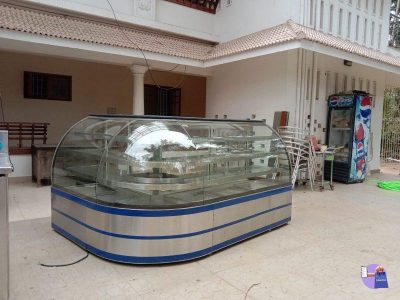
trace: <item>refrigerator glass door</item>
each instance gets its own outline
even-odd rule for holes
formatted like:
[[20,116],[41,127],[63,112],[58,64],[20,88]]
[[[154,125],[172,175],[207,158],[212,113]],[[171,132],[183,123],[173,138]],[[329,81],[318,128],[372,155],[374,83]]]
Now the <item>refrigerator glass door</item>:
[[330,135],[329,140],[329,147],[334,147],[338,149],[335,155],[335,161],[347,163],[349,158],[350,152],[349,153],[352,130],[352,123],[353,109],[351,108],[342,109],[336,108],[332,108],[331,115],[331,119],[329,131]]

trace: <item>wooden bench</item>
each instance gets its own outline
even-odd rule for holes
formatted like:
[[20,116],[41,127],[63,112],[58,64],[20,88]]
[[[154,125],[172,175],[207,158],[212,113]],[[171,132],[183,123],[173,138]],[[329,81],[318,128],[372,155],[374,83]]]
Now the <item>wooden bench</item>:
[[50,123],[39,123],[17,122],[0,122],[0,130],[8,130],[9,148],[10,154],[32,154],[32,146],[39,143],[46,144],[47,140],[47,128]]

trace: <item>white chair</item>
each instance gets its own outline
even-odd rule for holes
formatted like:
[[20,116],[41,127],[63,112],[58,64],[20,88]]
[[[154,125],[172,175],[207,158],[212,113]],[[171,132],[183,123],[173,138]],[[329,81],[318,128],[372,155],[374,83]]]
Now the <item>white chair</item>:
[[317,170],[317,163],[316,158],[315,151],[310,140],[309,135],[306,130],[300,128],[285,126],[280,128],[279,129],[279,133],[285,145],[288,152],[290,161],[292,168],[292,186],[294,187],[296,181],[301,180],[305,181],[309,180],[311,189],[314,190],[316,176]]

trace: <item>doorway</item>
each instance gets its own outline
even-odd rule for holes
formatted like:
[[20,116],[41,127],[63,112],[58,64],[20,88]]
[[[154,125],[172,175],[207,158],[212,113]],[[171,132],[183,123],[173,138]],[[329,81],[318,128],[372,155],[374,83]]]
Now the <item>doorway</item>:
[[164,86],[160,87],[152,85],[145,84],[144,89],[144,100],[145,104],[144,111],[145,115],[175,116],[181,116],[181,88],[173,88]]

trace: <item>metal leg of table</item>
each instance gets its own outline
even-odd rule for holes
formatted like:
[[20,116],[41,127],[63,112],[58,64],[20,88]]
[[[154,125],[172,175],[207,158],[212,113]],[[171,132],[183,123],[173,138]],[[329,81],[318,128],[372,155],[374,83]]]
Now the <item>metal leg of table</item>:
[[7,184],[8,178],[4,175],[0,175],[0,300],[9,300],[9,219],[8,215]]
[[333,158],[331,161],[330,179],[330,189],[333,190]]
[[324,188],[324,169],[325,159],[325,155],[322,156],[321,169],[321,185],[320,190],[322,191]]

